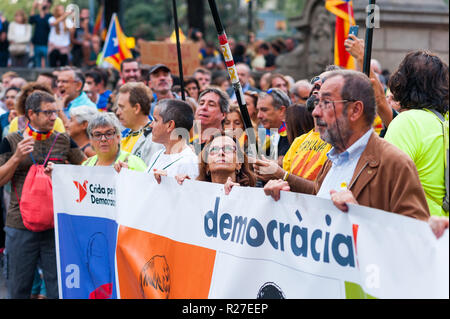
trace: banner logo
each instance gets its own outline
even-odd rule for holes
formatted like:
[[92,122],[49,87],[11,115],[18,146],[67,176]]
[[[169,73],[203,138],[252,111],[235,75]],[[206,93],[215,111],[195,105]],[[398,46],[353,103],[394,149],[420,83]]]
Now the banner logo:
[[79,197],[76,201],[77,203],[81,203],[86,196],[87,194],[87,185],[88,181],[85,180],[82,185],[79,182],[75,181],[73,181],[79,193]]

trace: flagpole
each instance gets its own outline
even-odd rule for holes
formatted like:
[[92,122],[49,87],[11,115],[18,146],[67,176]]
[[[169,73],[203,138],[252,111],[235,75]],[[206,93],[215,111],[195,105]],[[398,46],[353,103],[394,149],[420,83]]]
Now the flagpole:
[[113,22],[116,16],[116,13],[113,13],[111,19],[108,29],[108,30],[103,47],[102,52],[100,65],[103,64],[106,47],[108,43],[108,39],[109,39],[113,24]]
[[176,0],[172,0],[173,7],[173,11],[175,28],[176,40],[178,57],[179,73],[182,99],[184,102],[186,100],[184,86],[183,68],[182,64],[182,60],[181,47],[179,33],[178,19],[176,5]]
[[352,26],[352,15],[351,13],[352,1],[348,1],[347,5],[348,11],[349,21],[349,25]]
[[258,148],[256,140],[255,132],[249,115],[244,96],[241,84],[240,83],[239,78],[232,54],[225,31],[220,18],[215,0],[208,0],[209,4],[212,14],[213,18],[218,34],[219,41],[227,68],[228,74],[233,86],[238,104],[241,112],[242,118],[244,122],[245,130],[247,134],[249,143],[249,147],[254,145],[255,149],[248,149],[252,154],[255,150],[257,155]]
[[366,20],[366,32],[365,37],[364,56],[363,71],[369,78],[370,76],[371,54],[372,49],[373,35],[373,29],[374,29],[373,25],[369,19],[373,14],[374,10],[375,2],[377,1],[373,0],[369,0],[369,4],[371,7],[370,11],[368,12],[368,16]]

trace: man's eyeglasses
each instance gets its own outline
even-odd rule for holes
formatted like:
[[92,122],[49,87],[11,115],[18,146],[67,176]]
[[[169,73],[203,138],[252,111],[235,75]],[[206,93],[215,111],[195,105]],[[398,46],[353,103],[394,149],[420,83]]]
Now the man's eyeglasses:
[[326,100],[321,100],[317,99],[313,101],[314,109],[317,105],[322,110],[326,110],[332,107],[331,106],[335,107],[334,106],[334,102],[335,103],[343,102],[341,103],[354,102],[358,100],[338,100],[334,101]]
[[226,145],[222,147],[217,146],[211,147],[209,150],[209,154],[211,155],[215,155],[219,154],[221,150],[222,150],[224,154],[228,154],[236,152],[236,146],[228,145]]
[[116,134],[114,131],[109,131],[105,133],[96,132],[92,134],[92,139],[98,141],[102,140],[102,139],[104,136],[106,140],[112,140]]
[[53,115],[57,115],[58,111],[56,110],[39,110],[35,112],[38,113],[42,113],[46,116],[49,117]]
[[313,78],[312,78],[310,82],[310,84],[314,85],[314,84],[320,80],[322,79],[318,76],[317,76]]

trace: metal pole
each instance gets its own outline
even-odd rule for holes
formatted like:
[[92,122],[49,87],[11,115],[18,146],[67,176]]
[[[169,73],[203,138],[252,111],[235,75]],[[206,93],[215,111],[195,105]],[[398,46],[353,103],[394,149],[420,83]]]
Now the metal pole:
[[[255,133],[253,127],[248,111],[243,93],[242,86],[241,86],[232,54],[225,31],[220,18],[215,0],[208,0],[209,4],[216,27],[221,48],[225,61],[230,79],[232,83],[244,123],[246,133],[247,133],[249,144],[249,152],[256,154],[258,150]],[[254,149],[250,147],[254,146]]]
[[370,76],[371,54],[372,50],[373,34],[374,25],[375,24],[370,21],[370,18],[374,16],[375,4],[376,0],[370,0],[369,3],[370,8],[366,21],[365,47],[364,60],[363,67],[363,71],[369,78]]
[[181,88],[182,100],[184,101],[186,100],[184,86],[183,68],[182,64],[181,43],[180,45],[179,32],[178,19],[176,5],[176,0],[172,0],[173,7],[173,11],[175,26],[176,40],[177,46],[178,60],[179,70],[180,84]]

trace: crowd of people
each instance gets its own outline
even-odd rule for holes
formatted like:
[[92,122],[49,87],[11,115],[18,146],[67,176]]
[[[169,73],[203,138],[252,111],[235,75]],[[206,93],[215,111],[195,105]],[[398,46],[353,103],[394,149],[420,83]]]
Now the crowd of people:
[[[270,64],[270,59],[243,59],[236,65],[252,127],[247,127],[234,91],[228,80],[214,75],[213,68],[225,68],[222,60],[216,59],[213,47],[207,45],[202,59],[204,65],[184,79],[183,86],[170,68],[163,64],[149,66],[141,64],[137,58],[123,60],[118,74],[111,69],[93,67],[84,71],[75,65],[60,65],[50,73],[42,73],[30,83],[11,71],[2,75],[1,112],[0,178],[5,236],[0,243],[5,259],[9,298],[18,298],[43,295],[49,298],[58,298],[54,229],[35,234],[24,226],[19,205],[25,178],[34,161],[42,164],[49,154],[46,171],[50,176],[55,163],[91,166],[113,166],[117,173],[124,169],[130,169],[153,175],[158,183],[163,178],[176,178],[181,185],[187,179],[223,184],[227,195],[237,186],[260,187],[261,191],[277,200],[287,191],[310,194],[329,199],[343,212],[348,211],[350,203],[379,209],[428,222],[438,238],[448,226],[448,190],[445,183],[448,148],[448,108],[449,66],[432,52],[420,50],[407,54],[390,77],[383,76],[377,61],[373,61],[369,77],[362,73],[364,45],[362,40],[352,36],[345,43],[347,50],[357,61],[358,70],[347,70],[331,65],[311,79],[294,80],[277,72]],[[256,56],[267,56],[266,42],[258,47]],[[261,71],[265,74],[257,80],[253,75],[253,71]],[[50,8],[39,6],[40,13]],[[52,23],[57,24],[62,12]],[[84,52],[82,42],[79,52]]]

